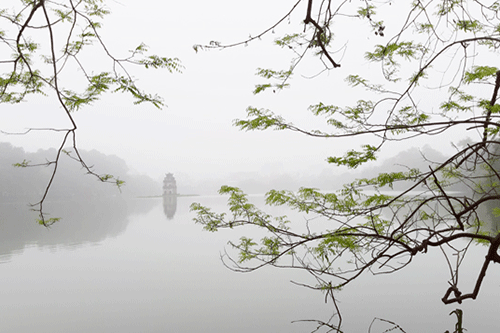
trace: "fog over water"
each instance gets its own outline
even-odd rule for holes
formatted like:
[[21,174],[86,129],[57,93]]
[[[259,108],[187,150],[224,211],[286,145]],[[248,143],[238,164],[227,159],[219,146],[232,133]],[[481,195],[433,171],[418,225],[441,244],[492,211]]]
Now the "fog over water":
[[[100,174],[111,174],[126,181],[121,191],[112,185],[99,183],[76,162],[64,156],[43,210],[62,220],[48,229],[36,224],[37,215],[27,204],[39,202],[50,177],[50,167],[15,168],[11,165],[25,160],[40,164],[54,158],[64,135],[54,131],[35,131],[19,136],[29,128],[68,128],[68,119],[52,95],[29,97],[26,102],[14,105],[0,104],[0,332],[82,332],[310,332],[316,327],[313,323],[290,323],[302,319],[329,320],[334,308],[322,294],[289,282],[315,283],[308,274],[267,268],[244,275],[226,269],[219,257],[229,247],[227,242],[248,234],[243,230],[225,230],[210,234],[194,223],[189,204],[196,201],[217,211],[226,211],[226,198],[216,195],[221,185],[237,186],[244,190],[258,207],[265,207],[263,194],[272,189],[298,190],[302,185],[326,191],[339,189],[345,182],[383,172],[406,170],[406,166],[428,168],[421,155],[432,161],[441,161],[465,135],[452,132],[436,141],[435,137],[420,137],[414,141],[388,143],[379,155],[380,160],[354,170],[328,165],[326,157],[342,154],[370,141],[365,138],[319,139],[285,131],[242,132],[232,125],[235,119],[245,118],[247,106],[266,108],[307,129],[325,128],[324,121],[316,119],[306,110],[313,103],[345,105],[360,98],[352,94],[343,79],[355,69],[363,73],[375,70],[354,48],[342,56],[342,67],[314,78],[322,69],[322,64],[304,63],[290,90],[254,96],[254,85],[263,81],[255,76],[257,68],[282,69],[289,65],[289,52],[271,45],[278,35],[298,28],[290,25],[249,45],[220,51],[194,52],[192,45],[216,40],[232,44],[264,30],[277,21],[296,0],[277,3],[261,0],[239,2],[226,0],[165,2],[122,0],[107,3],[112,13],[104,22],[102,37],[111,52],[121,58],[143,41],[154,54],[181,59],[184,73],[131,69],[141,88],[164,97],[167,107],[161,110],[145,104],[135,105],[127,95],[111,94],[73,114],[77,123],[76,140],[84,160]],[[458,307],[464,310],[464,326],[471,332],[497,332],[500,266],[491,265],[477,301],[444,306],[440,299],[448,286],[449,271],[438,248],[426,256],[416,256],[411,266],[390,276],[365,274],[338,294],[345,332],[367,332],[375,317],[397,322],[407,333],[452,331],[456,320],[449,313]],[[485,248],[474,247],[462,269],[461,281],[471,289]],[[112,64],[103,59],[102,50],[92,48],[81,56],[90,72],[105,70]],[[159,197],[165,173],[174,173],[180,195],[192,195],[169,200]],[[275,207],[267,208],[271,213],[286,214],[294,221],[305,221],[306,216]],[[373,34],[353,34],[352,38],[371,45],[380,42]],[[380,333],[389,327],[377,321],[370,332]],[[66,37],[56,32],[55,39],[62,40]],[[472,137],[478,134],[471,130],[465,134]],[[421,103],[432,101],[432,94]]]
[[[84,155],[101,163],[100,167],[125,175],[128,182],[120,193],[115,187],[98,182],[73,165],[65,162],[44,209],[53,216],[61,217],[61,221],[47,229],[34,223],[38,214],[29,210],[27,203],[37,201],[49,175],[44,168],[12,168],[14,159],[36,159],[49,152],[28,153],[7,143],[1,143],[0,149],[4,158],[0,164],[1,173],[11,176],[1,178],[2,193],[0,207],[0,273],[4,283],[0,286],[2,312],[0,326],[1,331],[31,332],[35,329],[41,332],[68,332],[109,331],[134,332],[145,330],[149,332],[301,332],[313,330],[311,323],[290,323],[302,319],[327,320],[334,310],[320,293],[292,284],[291,280],[301,283],[315,283],[308,274],[270,268],[246,274],[232,272],[223,265],[219,257],[224,250],[230,250],[227,242],[243,236],[255,236],[252,230],[225,230],[214,233],[207,232],[193,222],[194,214],[188,210],[191,202],[199,202],[219,212],[226,211],[226,199],[207,189],[208,195],[172,198],[137,198],[137,192],[147,197],[161,192],[161,183],[147,177],[130,174],[126,162],[117,156],[110,156],[94,151],[81,151]],[[448,273],[444,259],[437,248],[431,254],[415,257],[412,265],[397,274],[372,276],[369,272],[337,294],[346,332],[366,332],[375,317],[395,321],[408,332],[443,332],[456,322],[447,314],[456,308],[455,304],[444,306],[440,299],[447,286]],[[496,327],[497,299],[500,288],[495,284],[498,268],[491,266],[478,300],[463,304],[465,326],[487,333]],[[254,174],[242,173],[233,183],[255,194],[271,187],[293,188],[299,180],[289,177],[254,178]],[[417,165],[418,149],[408,149],[378,166],[350,176],[370,176],[391,168],[397,169],[401,160]],[[310,217],[278,207],[265,207],[262,194],[249,195],[251,202],[275,215],[285,214],[298,224]],[[208,184],[215,190],[215,179],[202,184],[184,184],[181,177],[176,180],[179,192],[204,195],[203,185]],[[484,256],[484,247],[471,250],[462,272],[477,272],[477,265]],[[323,176],[315,180],[317,186],[334,187],[340,184],[338,177]],[[430,159],[438,159],[442,156],[429,146],[421,150]],[[475,275],[461,274],[462,282],[472,287]],[[388,326],[377,320],[371,332],[383,332]],[[342,174],[341,180],[346,181],[350,175]],[[30,320],[23,320],[28,312]]]
[[[87,332],[92,331],[115,332],[309,332],[316,326],[305,323],[290,324],[293,320],[308,319],[327,320],[331,314],[332,303],[325,304],[322,294],[292,284],[290,280],[302,283],[315,283],[309,275],[285,270],[267,269],[247,274],[239,274],[226,269],[219,258],[219,253],[228,248],[227,239],[235,240],[242,231],[230,230],[213,233],[202,231],[200,226],[193,223],[188,207],[191,202],[197,201],[223,211],[226,199],[214,196],[179,197],[173,218],[168,218],[161,198],[123,200],[118,198],[100,202],[67,202],[51,203],[47,209],[59,212],[63,220],[48,230],[33,223],[34,214],[25,210],[25,204],[0,204],[0,251],[1,299],[0,330],[8,332]],[[423,257],[417,256],[411,266],[400,272],[389,275],[375,276],[367,273],[338,294],[346,332],[366,332],[374,317],[395,321],[407,332],[442,332],[453,327],[455,319],[448,315],[457,305],[444,306],[439,299],[446,288],[447,271],[443,258],[438,250]],[[463,303],[460,308],[464,310],[464,326],[472,331],[493,332],[497,326],[499,288],[494,276],[498,274],[498,267],[491,267],[478,301]],[[469,268],[474,272],[474,257],[482,258],[485,253],[472,249],[465,271]],[[371,332],[381,332],[388,327],[377,321]],[[252,202],[263,205],[263,196],[250,196]],[[472,284],[475,277],[463,274],[463,282]],[[271,212],[277,214],[284,212],[274,207]],[[301,215],[291,214],[291,218],[302,219]]]

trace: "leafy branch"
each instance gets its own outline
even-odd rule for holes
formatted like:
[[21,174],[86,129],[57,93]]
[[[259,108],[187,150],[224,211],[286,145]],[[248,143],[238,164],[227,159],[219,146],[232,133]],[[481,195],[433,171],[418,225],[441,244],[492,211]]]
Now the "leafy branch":
[[[54,92],[60,106],[71,125],[69,128],[30,128],[24,132],[14,133],[1,132],[5,134],[18,134],[25,135],[33,131],[47,131],[60,132],[64,135],[55,157],[43,165],[52,167],[52,172],[40,201],[32,205],[33,209],[39,212],[39,223],[47,226],[59,220],[55,218],[45,219],[43,206],[57,173],[61,157],[68,144],[74,152],[70,157],[81,165],[86,172],[94,176],[100,181],[114,184],[119,187],[123,185],[123,181],[111,175],[98,175],[85,162],[80,155],[76,141],[77,126],[72,113],[92,104],[100,99],[106,92],[122,92],[131,95],[135,104],[148,103],[160,109],[165,105],[160,96],[142,91],[136,84],[136,80],[130,75],[127,69],[129,65],[141,66],[146,69],[165,69],[171,72],[181,72],[183,67],[178,59],[146,54],[148,48],[143,44],[139,45],[126,58],[118,58],[110,53],[100,34],[101,22],[110,12],[106,7],[103,0],[66,0],[62,2],[54,2],[46,0],[25,1],[12,9],[0,9],[0,22],[18,29],[13,33],[0,30],[0,43],[13,52],[10,58],[0,59],[0,64],[9,66],[0,75],[0,103],[16,104],[23,101],[31,94],[41,94],[47,96],[49,91]],[[92,74],[81,56],[83,50],[92,47],[96,51],[101,50],[112,63],[110,70]],[[87,86],[79,93],[69,88],[70,82],[62,79],[63,73],[71,71],[71,66],[76,66],[83,74]],[[46,32],[46,39],[34,41],[34,34],[42,31]],[[36,166],[24,161],[14,165],[20,167]],[[55,44],[62,37],[66,40],[61,49]],[[43,59],[42,63],[35,59]]]

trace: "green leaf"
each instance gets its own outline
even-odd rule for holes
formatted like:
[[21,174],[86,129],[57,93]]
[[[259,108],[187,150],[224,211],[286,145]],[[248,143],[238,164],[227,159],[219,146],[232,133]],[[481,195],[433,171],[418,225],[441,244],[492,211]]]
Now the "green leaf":
[[329,157],[326,162],[330,163],[335,164],[340,166],[343,165],[353,169],[368,161],[372,161],[376,160],[375,152],[379,149],[378,148],[370,145],[362,145],[363,151],[357,151],[353,150],[349,151],[342,157]]
[[25,159],[20,163],[14,163],[13,166],[15,167],[19,167],[24,168],[29,166],[29,164],[31,161]]
[[498,71],[498,68],[494,67],[486,66],[473,66],[470,70],[465,72],[464,78],[464,82],[469,84],[475,81],[483,82],[487,80],[496,76],[496,72]]

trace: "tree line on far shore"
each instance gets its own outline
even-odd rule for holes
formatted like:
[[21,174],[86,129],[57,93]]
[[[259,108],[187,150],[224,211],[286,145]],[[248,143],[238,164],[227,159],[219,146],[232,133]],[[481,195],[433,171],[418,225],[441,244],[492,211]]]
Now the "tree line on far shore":
[[[72,163],[70,156],[63,156],[58,172],[55,177],[48,198],[49,200],[86,199],[94,199],[114,196],[135,197],[161,194],[161,185],[146,175],[131,175],[128,166],[124,160],[114,155],[106,155],[96,150],[86,151],[81,149],[80,154],[87,159],[88,165],[92,166],[95,162],[95,172],[109,174],[124,181],[124,185],[119,188],[110,184],[104,184],[86,174],[86,170],[82,169],[77,163]],[[0,142],[0,175],[0,202],[7,202],[28,201],[32,203],[39,200],[49,181],[52,171],[50,167],[36,165],[46,163],[46,158],[57,153],[56,149],[40,149],[36,152],[26,152],[23,148],[15,147],[11,143]],[[30,167],[14,167],[24,164],[34,165]]]

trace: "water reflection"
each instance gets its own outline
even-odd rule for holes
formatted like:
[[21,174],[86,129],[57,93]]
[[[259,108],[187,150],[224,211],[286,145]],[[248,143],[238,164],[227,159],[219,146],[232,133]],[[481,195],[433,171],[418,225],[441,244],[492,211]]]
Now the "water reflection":
[[168,220],[172,220],[175,214],[177,207],[177,195],[164,195],[163,198],[163,204],[164,212]]
[[[143,332],[236,332],[240,333],[269,332],[284,333],[313,331],[310,323],[289,323],[301,319],[328,319],[332,313],[332,305],[324,303],[323,295],[292,284],[290,280],[302,283],[315,283],[305,272],[266,269],[247,274],[237,274],[226,269],[220,261],[219,253],[224,250],[228,240],[237,240],[240,236],[234,229],[209,234],[193,223],[189,207],[194,200],[203,202],[220,212],[226,208],[226,197],[178,197],[175,220],[179,223],[165,223],[164,201],[157,198],[130,200],[61,202],[47,208],[62,220],[49,230],[35,224],[35,212],[29,212],[26,205],[0,205],[0,261],[5,253],[16,257],[1,265],[0,306],[2,310],[0,332],[30,333],[35,332],[120,332],[124,333]],[[448,273],[447,266],[442,264],[439,249],[415,258],[413,264],[395,274],[374,276],[367,274],[338,294],[346,332],[367,332],[374,317],[391,319],[408,332],[444,332],[455,321],[443,319],[455,308],[441,304],[440,297]],[[464,302],[463,307],[467,314],[467,328],[475,332],[493,332],[497,330],[498,277],[487,277],[484,288],[490,292],[481,294],[475,302]],[[303,221],[303,215],[292,211],[289,215],[293,221]],[[471,258],[484,258],[484,253],[471,248]],[[264,197],[252,197],[256,205],[263,206]],[[83,245],[98,242],[100,246]],[[464,274],[464,283],[470,278]],[[379,333],[384,330],[370,330]]]
[[52,217],[61,217],[61,221],[49,229],[36,224],[37,213],[30,210],[25,203],[0,204],[0,262],[6,262],[15,254],[22,253],[25,248],[33,246],[47,248],[70,247],[78,247],[84,244],[97,243],[111,237],[115,237],[123,233],[129,223],[129,215],[134,214],[145,214],[157,204],[156,200],[125,200],[121,198],[107,198],[109,199],[78,200],[51,202],[46,202],[45,211],[52,213]]

